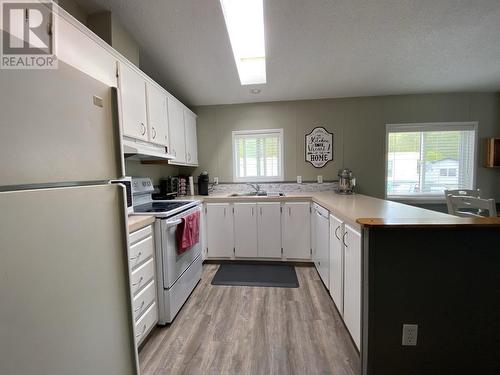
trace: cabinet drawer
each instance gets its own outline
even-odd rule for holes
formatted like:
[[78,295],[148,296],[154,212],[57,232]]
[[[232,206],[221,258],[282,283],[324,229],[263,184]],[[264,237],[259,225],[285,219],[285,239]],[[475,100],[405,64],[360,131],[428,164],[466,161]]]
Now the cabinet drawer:
[[152,225],[148,225],[148,226],[138,230],[134,232],[129,235],[129,244],[132,245],[149,236],[152,235]]
[[133,301],[134,317],[135,320],[138,320],[142,315],[156,299],[156,285],[153,279],[140,293],[135,296]]
[[150,258],[149,260],[132,272],[131,277],[131,291],[134,296],[150,282],[154,277],[154,265],[153,258]]
[[139,345],[156,323],[158,319],[158,315],[157,306],[154,302],[147,310],[143,315],[137,322],[135,328],[136,341],[137,345]]
[[153,237],[149,236],[136,243],[130,247],[129,256],[129,261],[130,269],[133,270],[139,265],[152,256],[154,251],[154,246]]

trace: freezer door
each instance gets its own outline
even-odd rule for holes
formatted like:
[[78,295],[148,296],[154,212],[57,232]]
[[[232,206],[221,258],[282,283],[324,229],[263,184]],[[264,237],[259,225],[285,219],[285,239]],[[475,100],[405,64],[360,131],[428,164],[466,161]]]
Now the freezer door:
[[39,375],[138,374],[138,361],[136,355],[127,258],[127,236],[124,188],[118,184],[108,185],[33,190],[0,193],[0,345],[0,375]]
[[0,186],[111,180],[123,176],[123,165],[116,105],[116,90],[59,61],[59,68],[54,70],[0,70],[0,77],[0,168]]

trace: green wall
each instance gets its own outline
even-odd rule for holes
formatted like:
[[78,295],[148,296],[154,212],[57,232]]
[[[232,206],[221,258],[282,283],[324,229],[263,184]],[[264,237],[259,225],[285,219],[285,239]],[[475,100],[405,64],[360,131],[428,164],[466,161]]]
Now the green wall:
[[[500,94],[480,93],[476,94],[443,94],[388,96],[336,99],[330,99],[206,106],[200,106],[193,109],[198,115],[198,147],[200,167],[192,173],[196,175],[203,170],[208,170],[211,177],[219,177],[219,182],[232,182],[232,130],[284,128],[284,172],[286,181],[294,181],[298,174],[305,180],[315,180],[320,173],[325,180],[336,179],[337,170],[344,167],[351,168],[357,178],[358,192],[379,197],[384,197],[385,124],[390,123],[479,121],[479,141],[477,179],[477,187],[482,189],[484,196],[493,197],[500,201],[500,170],[482,168],[484,157],[484,137],[500,136]],[[334,133],[334,161],[318,170],[304,160],[304,136],[316,126],[323,126]]]

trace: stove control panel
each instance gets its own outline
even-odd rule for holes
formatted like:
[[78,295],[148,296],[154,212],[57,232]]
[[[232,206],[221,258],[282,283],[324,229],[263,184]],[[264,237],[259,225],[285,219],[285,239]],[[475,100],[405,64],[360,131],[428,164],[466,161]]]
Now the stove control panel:
[[133,178],[132,181],[132,191],[134,195],[139,194],[150,194],[155,191],[154,190],[154,186],[150,178]]

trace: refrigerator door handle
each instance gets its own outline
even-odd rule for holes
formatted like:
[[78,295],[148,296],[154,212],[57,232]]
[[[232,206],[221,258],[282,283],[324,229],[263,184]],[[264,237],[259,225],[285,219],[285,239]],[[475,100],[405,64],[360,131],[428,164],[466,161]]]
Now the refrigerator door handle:
[[118,178],[122,178],[125,177],[125,166],[123,144],[122,139],[123,136],[121,126],[122,121],[121,114],[121,99],[119,90],[115,87],[112,87],[112,100],[113,126],[115,138],[115,149],[117,161],[117,166]]

